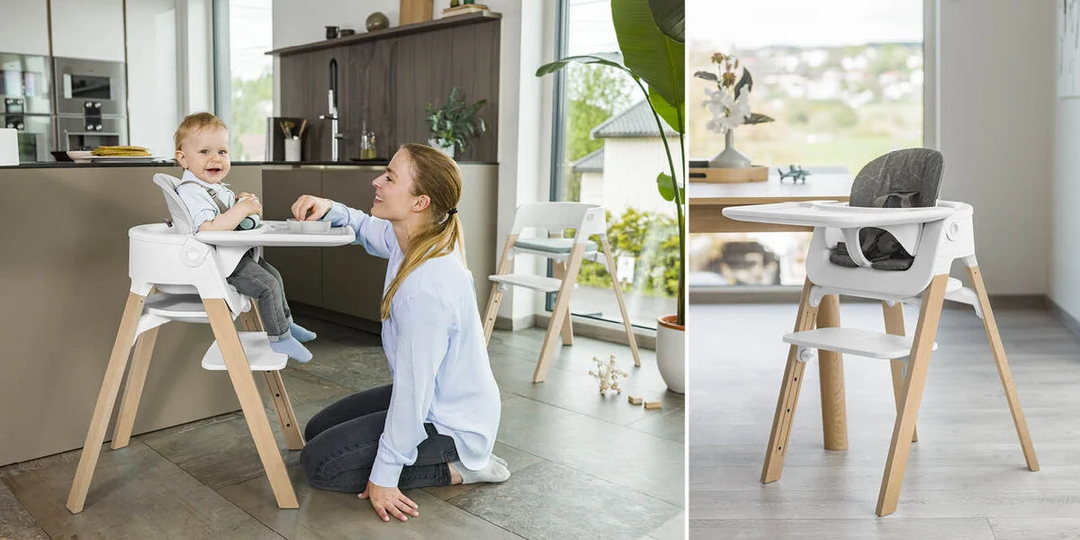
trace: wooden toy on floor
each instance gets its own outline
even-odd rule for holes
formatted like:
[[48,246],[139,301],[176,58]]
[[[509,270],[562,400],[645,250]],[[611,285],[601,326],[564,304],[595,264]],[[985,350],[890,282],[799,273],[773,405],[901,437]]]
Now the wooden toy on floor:
[[633,396],[628,396],[628,402],[633,405],[640,405],[643,403],[643,399],[641,397]]
[[655,409],[662,409],[662,402],[658,401],[645,401],[644,404],[644,408],[648,410]]
[[594,357],[593,361],[598,365],[595,371],[590,371],[589,374],[597,378],[600,384],[599,391],[602,396],[612,391],[618,394],[622,394],[617,379],[619,377],[626,377],[628,374],[617,367],[616,362],[615,355],[612,354],[607,364]]

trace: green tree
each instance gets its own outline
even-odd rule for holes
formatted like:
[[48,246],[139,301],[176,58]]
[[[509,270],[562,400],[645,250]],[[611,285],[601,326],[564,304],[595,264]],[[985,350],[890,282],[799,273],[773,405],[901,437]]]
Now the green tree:
[[272,73],[264,72],[259,78],[251,80],[232,78],[232,119],[230,128],[232,152],[239,159],[253,159],[255,155],[250,155],[240,140],[242,135],[265,134],[267,127],[266,122],[272,108],[273,98],[273,82]]
[[[567,164],[575,161],[602,147],[604,141],[591,138],[590,134],[593,128],[630,105],[630,87],[622,74],[611,68],[598,68],[579,65],[568,65],[566,155]],[[571,173],[568,165],[564,196],[565,200],[580,200],[580,175]]]

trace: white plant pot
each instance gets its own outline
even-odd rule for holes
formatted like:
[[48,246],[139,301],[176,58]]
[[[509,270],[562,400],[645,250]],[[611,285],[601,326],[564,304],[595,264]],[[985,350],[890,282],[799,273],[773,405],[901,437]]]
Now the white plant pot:
[[681,394],[685,393],[685,327],[675,324],[676,315],[669,315],[658,319],[656,342],[656,355],[658,368],[661,376],[670,391]]
[[429,146],[441,151],[452,159],[454,158],[455,146],[451,145],[447,147],[441,146],[439,142],[435,139],[429,139]]

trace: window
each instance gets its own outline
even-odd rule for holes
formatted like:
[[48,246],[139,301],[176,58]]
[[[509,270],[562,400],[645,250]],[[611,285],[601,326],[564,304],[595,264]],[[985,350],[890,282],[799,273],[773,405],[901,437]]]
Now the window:
[[[734,132],[735,147],[758,163],[775,169],[797,163],[817,174],[855,174],[871,159],[894,149],[923,146],[923,0],[832,0],[827,7],[798,0],[775,0],[768,2],[719,3],[706,0],[687,0],[689,73],[716,68],[709,60],[714,52],[733,53],[752,74],[754,83],[750,97],[751,111],[772,116],[776,122],[738,127]],[[691,255],[689,286],[697,288],[736,285],[802,285],[809,233],[764,233],[760,234],[692,235],[688,247]],[[689,82],[688,109],[691,157],[709,159],[724,149],[723,136],[708,131],[705,126],[712,116],[702,106],[708,81],[695,78]]]
[[217,0],[215,7],[215,80],[216,112],[230,128],[232,160],[237,161],[262,161],[265,155],[267,120],[272,114],[273,102],[273,61],[265,53],[272,49],[272,0]]
[[[560,73],[556,89],[556,135],[553,151],[552,200],[589,202],[601,205],[608,211],[608,236],[618,265],[618,280],[624,292],[632,324],[655,329],[657,318],[676,312],[678,245],[678,231],[673,204],[662,199],[656,189],[656,175],[669,168],[661,139],[644,96],[629,77],[617,69],[595,66],[572,65]],[[559,57],[598,53],[618,54],[619,48],[612,21],[610,0],[561,0],[562,19]],[[621,318],[610,278],[602,263],[584,261],[570,305],[573,314],[620,322]],[[678,148],[678,135],[669,129],[666,133],[673,148]]]

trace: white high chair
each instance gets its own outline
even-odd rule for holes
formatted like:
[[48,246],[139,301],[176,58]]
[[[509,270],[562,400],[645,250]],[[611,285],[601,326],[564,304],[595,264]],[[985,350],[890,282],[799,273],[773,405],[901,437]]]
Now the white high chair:
[[[805,365],[820,350],[891,360],[897,415],[876,509],[880,517],[895,511],[908,455],[915,436],[916,419],[944,299],[970,304],[982,319],[1029,470],[1037,471],[1039,467],[975,255],[971,205],[938,200],[935,207],[907,208],[879,208],[851,207],[844,203],[809,201],[726,208],[722,214],[734,220],[814,227],[814,231],[807,259],[807,278],[804,285],[794,332],[782,338],[791,345],[761,476],[763,484],[778,480],[781,474]],[[847,328],[814,328],[822,297],[837,294],[882,300],[887,333],[879,333]],[[875,270],[860,249],[859,230],[868,226],[889,231],[915,259],[909,269],[903,271]],[[918,325],[913,337],[904,337],[902,302],[921,306]],[[856,269],[830,263],[830,248],[844,239]],[[964,260],[973,289],[963,287],[959,280],[949,277],[950,266],[957,259]]]
[[[504,293],[509,287],[518,286],[546,293],[558,292],[533,378],[533,383],[544,382],[553,357],[556,338],[561,334],[564,345],[572,345],[572,325],[569,311],[570,299],[582,260],[603,261],[612,279],[617,301],[636,366],[640,366],[639,352],[625,304],[606,232],[606,218],[604,209],[597,205],[573,202],[543,202],[523,205],[517,208],[513,225],[507,238],[496,274],[488,277],[494,282],[484,316],[485,339],[489,341]],[[517,254],[528,254],[550,259],[556,266],[556,277],[552,278],[530,274],[512,273],[514,259]],[[545,229],[550,237],[519,237],[524,229]],[[575,237],[563,238],[565,229],[575,229]],[[588,240],[591,235],[600,236],[600,250],[595,242]]]
[[[82,511],[133,343],[135,350],[111,445],[114,451],[128,444],[159,327],[170,321],[209,323],[216,339],[202,359],[203,369],[227,370],[280,509],[299,507],[251,372],[262,371],[290,451],[303,448],[304,442],[279,371],[286,366],[287,356],[272,351],[254,304],[225,281],[248,250],[260,246],[332,246],[349,244],[356,238],[351,227],[335,228],[322,235],[289,233],[284,222],[264,221],[262,227],[248,231],[200,232],[191,231],[191,218],[175,190],[180,180],[167,175],[156,174],[153,181],[163,189],[173,224],[142,224],[129,230],[129,261],[130,291],[66,506],[74,514]],[[243,332],[237,332],[232,319],[239,317]]]

